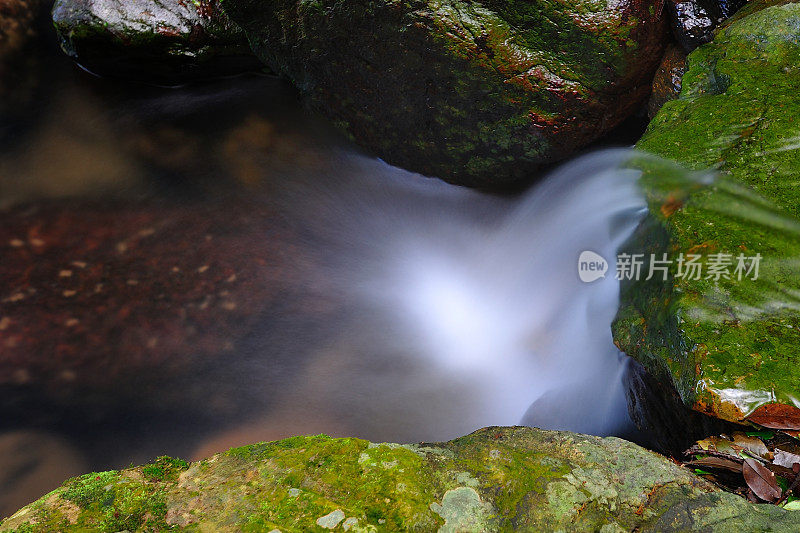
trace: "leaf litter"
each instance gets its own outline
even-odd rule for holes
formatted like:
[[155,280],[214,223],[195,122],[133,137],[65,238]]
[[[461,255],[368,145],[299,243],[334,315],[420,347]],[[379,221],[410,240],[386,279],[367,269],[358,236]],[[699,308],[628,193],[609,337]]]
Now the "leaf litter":
[[711,436],[699,441],[685,452],[687,459],[683,464],[726,490],[740,495],[754,502],[765,502],[780,505],[789,510],[800,510],[800,440],[784,432],[762,429],[757,431],[735,432],[730,435]]

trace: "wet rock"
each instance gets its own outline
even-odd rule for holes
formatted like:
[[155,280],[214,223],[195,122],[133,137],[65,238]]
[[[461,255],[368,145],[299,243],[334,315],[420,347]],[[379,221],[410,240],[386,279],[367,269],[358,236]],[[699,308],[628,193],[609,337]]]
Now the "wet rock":
[[325,0],[321,2],[229,0],[225,10],[248,32],[257,54],[274,70],[284,75],[309,94],[313,104],[362,145],[393,164],[462,185],[500,187],[532,180],[532,172],[544,164],[561,159],[607,132],[637,109],[644,99],[666,39],[666,25],[657,1],[620,1],[610,7],[586,1],[568,3],[546,0],[518,3],[490,1],[480,3]]
[[652,119],[663,105],[668,101],[676,99],[679,95],[681,90],[681,81],[686,69],[686,53],[677,46],[670,44],[667,49],[653,81],[652,92],[648,104],[648,116]]
[[[681,197],[681,187],[646,172],[645,180],[669,194],[650,197],[650,216],[641,229],[635,248],[647,254],[667,254],[674,264],[671,279],[632,282],[623,287],[621,309],[613,328],[617,345],[638,360],[655,380],[675,389],[686,407],[732,422],[748,420],[774,428],[800,431],[800,410],[797,405],[800,370],[800,314],[795,303],[800,283],[795,259],[800,255],[800,199],[796,182],[800,166],[796,117],[800,110],[796,87],[800,84],[799,3],[772,2],[749,6],[719,30],[713,42],[697,49],[689,57],[680,98],[664,104],[637,147],[680,162],[693,169],[715,168],[720,174],[716,181],[698,180],[691,195]],[[681,254],[699,256],[704,268],[700,277],[676,274]],[[746,258],[760,257],[758,275],[736,275],[740,254]],[[716,257],[723,273],[718,279],[708,273]]]
[[[254,202],[231,200],[225,204],[194,202],[168,207],[155,202],[94,204],[46,203],[12,209],[0,214],[0,410],[6,419],[39,405],[48,405],[57,424],[59,409],[85,408],[83,417],[122,408],[157,409],[169,412],[179,406],[209,415],[253,407],[256,403],[241,388],[242,372],[268,386],[270,376],[278,380],[280,361],[248,363],[246,358],[258,352],[259,334],[271,335],[273,344],[283,338],[261,323],[264,314],[279,305],[277,297],[298,284],[307,261],[286,242],[288,230],[268,208]],[[298,309],[306,300],[301,290],[294,292]],[[261,387],[252,393],[265,396]]]
[[698,0],[680,1],[670,0],[665,3],[670,16],[674,37],[687,53],[701,45],[711,41],[713,37],[713,31],[720,22],[721,17],[714,2],[710,0]]
[[736,431],[747,431],[753,428],[729,422],[692,410],[684,404],[672,385],[655,379],[638,362],[633,362],[623,377],[623,383],[627,390],[629,413],[636,426],[642,429],[643,437],[641,444],[670,456],[682,458],[685,451],[697,441],[710,435],[731,434]]
[[224,76],[260,69],[250,50],[245,35],[223,12],[217,0],[186,1],[176,0],[57,0],[53,10],[53,19],[63,50],[72,58],[88,70],[101,75],[121,77],[147,83],[176,84],[200,78]]
[[70,480],[60,488],[0,524],[0,531],[157,530],[173,529],[287,531],[333,528],[357,531],[506,531],[510,530],[629,531],[724,531],[791,530],[800,526],[800,515],[776,506],[753,504],[738,496],[724,492],[667,459],[622,440],[523,428],[488,428],[448,443],[412,445],[376,444],[356,439],[334,439],[323,436],[294,438],[240,448],[191,464],[165,458],[146,466],[84,476]]
[[740,8],[746,4],[748,0],[689,0],[685,1],[670,0],[666,1],[666,8],[669,13],[674,37],[687,53],[692,51],[699,46],[712,40],[714,29],[723,21],[734,14]]

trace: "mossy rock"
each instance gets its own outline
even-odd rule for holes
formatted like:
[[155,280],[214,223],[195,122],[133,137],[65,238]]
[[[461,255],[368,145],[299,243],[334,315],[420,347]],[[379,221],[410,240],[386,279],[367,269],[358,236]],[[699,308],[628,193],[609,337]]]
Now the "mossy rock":
[[758,279],[753,274],[744,277],[687,279],[673,275],[669,281],[640,281],[624,285],[620,312],[614,325],[615,342],[663,383],[674,385],[684,404],[696,410],[729,421],[747,420],[782,429],[800,429],[800,324],[798,259],[800,252],[800,190],[797,179],[800,174],[799,126],[800,106],[800,3],[772,2],[752,3],[718,31],[713,41],[690,54],[679,99],[664,104],[637,147],[696,169],[715,169],[720,175],[713,184],[694,183],[695,192],[687,195],[686,184],[664,182],[646,171],[645,182],[650,184],[650,216],[637,235],[636,248],[647,253],[667,253],[675,266],[681,254],[700,254],[707,267],[712,254],[731,254],[735,267],[739,253],[751,257],[761,254]]
[[83,476],[72,480],[0,523],[0,531],[160,531],[167,530],[222,531],[510,531],[514,530],[585,531],[793,531],[800,527],[800,515],[776,506],[752,504],[735,495],[723,492],[667,459],[620,439],[595,437],[525,428],[488,428],[451,442],[427,445],[374,444],[360,439],[335,439],[324,436],[294,438],[240,448],[191,464],[163,457],[151,465]]
[[310,95],[311,102],[362,145],[390,163],[464,185],[500,187],[533,180],[537,167],[566,157],[620,123],[645,100],[666,39],[666,26],[659,2],[623,0],[612,5],[598,0],[465,1],[453,0],[223,0],[226,12],[245,29],[258,56]]
[[245,34],[225,14],[216,0],[56,0],[53,10],[53,21],[63,49],[69,56],[88,70],[101,75],[124,78],[147,83],[176,84],[197,79],[230,75],[261,68],[251,52]]

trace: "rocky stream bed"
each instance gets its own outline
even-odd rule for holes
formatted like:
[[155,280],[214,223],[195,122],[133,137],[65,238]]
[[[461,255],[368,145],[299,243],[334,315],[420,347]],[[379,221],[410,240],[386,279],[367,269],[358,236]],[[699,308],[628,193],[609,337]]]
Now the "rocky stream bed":
[[[144,466],[87,474],[73,479],[0,522],[0,531],[433,531],[798,531],[800,522],[794,490],[800,480],[794,444],[800,432],[800,229],[797,178],[800,173],[800,4],[787,0],[713,1],[527,2],[280,0],[169,1],[56,0],[50,21],[46,2],[11,0],[0,5],[0,139],[25,135],[20,119],[47,88],[39,80],[48,63],[33,52],[55,41],[84,69],[114,79],[170,86],[249,73],[284,77],[300,90],[307,106],[372,155],[394,165],[455,184],[497,191],[521,188],[551,165],[589,146],[626,120],[653,118],[635,148],[697,171],[692,180],[677,180],[645,157],[633,157],[648,203],[647,215],[623,249],[682,265],[691,256],[704,266],[726,260],[727,274],[623,280],[620,307],[612,328],[615,345],[635,360],[625,378],[629,412],[654,452],[624,440],[516,427],[491,427],[449,442],[416,445],[380,444],[352,438],[296,437],[238,448],[193,462],[164,457]],[[239,195],[222,212],[201,195],[176,207],[149,201],[61,204],[56,200],[25,202],[0,209],[0,411],[10,413],[36,396],[42,403],[32,428],[54,425],[63,414],[97,402],[110,412],[152,396],[154,411],[169,411],[176,402],[204,404],[203,416],[225,418],[252,406],[226,403],[241,374],[225,374],[232,357],[253,341],[259,316],[283,305],[287,293],[316,320],[331,320],[341,312],[335,302],[321,301],[305,284],[324,285],[319,258],[291,245],[303,232],[253,196]],[[177,166],[225,168],[247,185],[263,166],[287,167],[288,153],[316,166],[318,153],[284,139],[255,113],[244,128],[227,127],[217,143],[194,134],[188,121],[148,132],[134,119],[123,137],[130,156],[167,176]],[[760,256],[760,270],[745,281],[732,270],[738,258]],[[216,378],[212,389],[181,382],[186,369]],[[279,155],[265,159],[249,155],[266,148]],[[254,251],[248,244],[258,234],[267,245]],[[721,471],[736,473],[733,494]],[[268,379],[293,379],[276,371]]]

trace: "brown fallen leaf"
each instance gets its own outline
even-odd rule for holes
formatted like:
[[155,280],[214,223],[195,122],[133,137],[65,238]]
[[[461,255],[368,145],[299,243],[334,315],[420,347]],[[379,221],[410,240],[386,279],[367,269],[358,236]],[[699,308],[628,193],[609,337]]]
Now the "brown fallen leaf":
[[780,466],[791,469],[794,464],[800,464],[800,455],[792,453],[776,448],[774,452],[774,456],[773,463]]
[[772,454],[762,440],[757,437],[751,437],[737,430],[733,435],[733,443],[735,446],[739,446],[753,454],[764,459],[772,460]]
[[793,406],[776,403],[760,406],[756,411],[746,419],[766,428],[788,431],[795,431],[800,430],[800,409]]
[[757,456],[768,460],[772,460],[772,454],[762,440],[756,437],[747,435],[741,432],[734,432],[732,436],[733,438],[733,444],[742,448]]
[[743,465],[743,472],[744,478],[749,488],[760,498],[765,501],[774,502],[778,500],[781,496],[781,490],[777,484],[774,473],[759,463],[756,459],[750,458],[745,458]]
[[742,463],[727,458],[717,457],[701,457],[686,463],[688,465],[704,468],[718,468],[727,470],[738,473],[742,473]]

